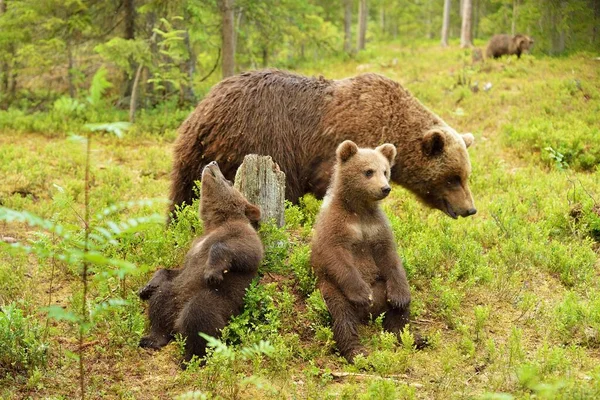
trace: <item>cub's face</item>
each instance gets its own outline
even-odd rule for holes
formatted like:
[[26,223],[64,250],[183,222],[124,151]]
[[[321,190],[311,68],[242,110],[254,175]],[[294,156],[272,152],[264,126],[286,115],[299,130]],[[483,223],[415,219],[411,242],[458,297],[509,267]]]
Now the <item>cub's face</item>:
[[360,148],[352,141],[347,140],[338,146],[336,153],[337,162],[336,169],[336,188],[343,189],[345,197],[368,202],[378,201],[384,199],[390,193],[391,189],[389,184],[390,178],[390,171],[396,156],[396,147],[390,144],[385,144],[374,149]]
[[246,219],[255,226],[260,221],[260,212],[259,208],[249,203],[241,193],[224,177],[215,161],[213,161],[204,168],[202,174],[200,218],[206,223],[222,223],[229,220],[240,219]]

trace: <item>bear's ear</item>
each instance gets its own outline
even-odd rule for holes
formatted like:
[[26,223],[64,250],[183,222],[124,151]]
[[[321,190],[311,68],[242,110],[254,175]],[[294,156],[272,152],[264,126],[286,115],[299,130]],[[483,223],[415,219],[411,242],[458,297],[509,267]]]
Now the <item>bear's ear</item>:
[[387,143],[376,148],[376,150],[383,154],[389,162],[390,163],[390,167],[394,165],[395,164],[395,160],[397,153],[396,147],[393,144]]
[[471,146],[474,142],[474,136],[470,133],[466,133],[461,135],[464,142],[467,148]]
[[431,130],[426,133],[423,138],[422,143],[422,147],[424,154],[431,157],[436,156],[442,153],[444,149],[445,141],[444,135],[441,131],[437,130]]
[[349,159],[358,152],[358,146],[353,142],[349,140],[346,140],[339,145],[336,151],[336,154],[339,161],[344,162]]
[[252,204],[248,203],[245,208],[245,214],[248,219],[253,223],[257,223],[260,222],[261,217],[261,213],[260,208]]

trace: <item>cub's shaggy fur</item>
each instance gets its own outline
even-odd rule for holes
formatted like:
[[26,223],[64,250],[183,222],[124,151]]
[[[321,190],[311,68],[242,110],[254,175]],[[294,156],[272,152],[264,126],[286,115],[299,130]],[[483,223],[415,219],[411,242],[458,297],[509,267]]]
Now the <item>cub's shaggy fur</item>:
[[387,218],[379,206],[379,202],[388,195],[391,189],[389,183],[391,168],[396,157],[396,148],[390,144],[385,144],[374,149],[360,149],[351,141],[345,141],[338,146],[332,185],[328,191],[318,218],[312,243],[311,262],[317,277],[317,284],[332,316],[334,338],[340,352],[350,362],[357,354],[365,352],[359,342],[357,326],[371,315],[378,315],[385,312],[384,329],[398,334],[409,320],[410,290],[401,261],[397,253],[395,240]]
[[184,361],[188,361],[194,356],[201,357],[205,355],[206,340],[199,336],[199,332],[214,336],[225,326],[229,318],[241,312],[246,289],[257,274],[257,270],[263,256],[262,244],[252,224],[260,220],[260,210],[249,202],[222,175],[216,163],[212,162],[205,167],[202,174],[201,203],[200,215],[204,225],[204,234],[195,240],[185,258],[184,267],[179,270],[159,270],[145,287],[139,291],[140,298],[149,301],[150,333],[139,341],[141,347],[158,349],[166,345],[177,332],[186,337]]

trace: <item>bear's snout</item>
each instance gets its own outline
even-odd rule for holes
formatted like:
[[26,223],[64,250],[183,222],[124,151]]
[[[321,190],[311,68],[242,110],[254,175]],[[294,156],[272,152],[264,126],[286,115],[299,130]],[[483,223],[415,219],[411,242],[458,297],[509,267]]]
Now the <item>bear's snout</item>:
[[475,208],[471,208],[466,211],[464,217],[473,215],[477,213],[477,209]]
[[387,196],[391,191],[391,187],[388,185],[387,185],[381,188],[382,195]]

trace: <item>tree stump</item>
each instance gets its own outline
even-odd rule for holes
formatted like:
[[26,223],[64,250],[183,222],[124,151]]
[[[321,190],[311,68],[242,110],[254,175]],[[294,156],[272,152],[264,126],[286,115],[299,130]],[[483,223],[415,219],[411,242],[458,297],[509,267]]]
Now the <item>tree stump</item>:
[[262,221],[266,221],[270,219],[274,220],[278,227],[282,227],[285,222],[284,217],[285,201],[285,174],[280,170],[278,165],[274,162],[270,156],[260,156],[255,154],[245,155],[243,163],[239,168],[236,173],[234,186],[243,194],[250,203],[257,205],[261,208]]

